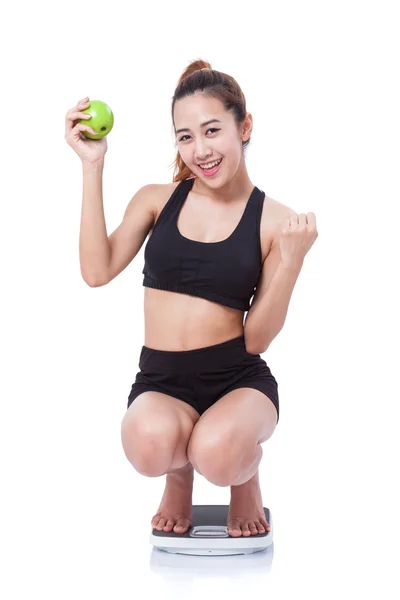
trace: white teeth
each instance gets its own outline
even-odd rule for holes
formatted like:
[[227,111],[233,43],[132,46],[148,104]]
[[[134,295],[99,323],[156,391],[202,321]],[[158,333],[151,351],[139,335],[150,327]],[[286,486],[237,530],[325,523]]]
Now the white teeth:
[[210,163],[198,165],[202,168],[206,169],[211,168],[216,165],[218,165],[221,161],[223,159],[220,159],[216,161]]

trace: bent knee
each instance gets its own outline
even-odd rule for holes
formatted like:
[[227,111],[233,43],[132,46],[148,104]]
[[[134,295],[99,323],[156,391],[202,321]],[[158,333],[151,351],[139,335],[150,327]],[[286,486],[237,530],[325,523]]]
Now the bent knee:
[[121,438],[124,451],[127,458],[136,469],[143,474],[156,474],[162,467],[165,461],[165,457],[173,446],[179,435],[179,429],[174,424],[165,419],[157,420],[150,420],[147,418],[139,419],[141,418],[124,420],[121,425]]
[[189,440],[193,426],[191,422],[186,423],[169,415],[136,415],[131,418],[127,412],[121,424],[121,438],[124,452],[128,460],[140,474],[155,477],[165,474],[172,463],[179,444],[184,440]]

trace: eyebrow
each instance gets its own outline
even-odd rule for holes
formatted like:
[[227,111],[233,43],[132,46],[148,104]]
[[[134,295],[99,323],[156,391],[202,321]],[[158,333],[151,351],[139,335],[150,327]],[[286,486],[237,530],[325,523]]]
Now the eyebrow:
[[[205,126],[215,122],[220,123],[222,123],[223,122],[217,119],[212,119],[205,122],[200,125],[201,128],[205,127]],[[180,132],[189,131],[191,130],[187,128],[182,128],[175,131],[175,133],[176,135],[180,133]]]

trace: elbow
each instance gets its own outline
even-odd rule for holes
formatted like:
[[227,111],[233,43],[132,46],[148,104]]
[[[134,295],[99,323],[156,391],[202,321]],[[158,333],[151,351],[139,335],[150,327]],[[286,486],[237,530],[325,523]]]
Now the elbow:
[[245,339],[245,345],[246,351],[250,354],[256,355],[260,354],[265,351],[265,344],[260,340],[259,336],[255,336],[252,332],[250,332],[248,327],[245,327],[244,331]]
[[260,346],[259,344],[255,345],[254,343],[252,344],[251,342],[247,342],[245,345],[246,347],[246,351],[250,354],[257,355],[262,353],[267,349],[265,348]]
[[259,347],[253,347],[247,348],[247,346],[246,345],[246,349],[249,354],[258,355],[264,353],[268,347],[269,346],[261,348]]
[[106,284],[102,283],[104,282],[99,282],[96,280],[90,281],[92,280],[86,281],[85,279],[85,282],[89,287],[94,288],[100,287]]
[[270,345],[274,336],[268,335],[264,337],[265,338],[261,340],[259,336],[255,337],[255,336],[250,337],[247,332],[245,335],[246,347],[246,351],[251,354],[257,355],[266,352]]
[[97,278],[84,276],[82,273],[82,277],[84,281],[89,287],[94,288],[101,287],[107,284],[109,282],[104,279]]
[[88,286],[92,288],[96,288],[104,286],[108,283],[108,281],[102,280],[90,280],[86,282]]
[[255,354],[253,355],[259,354],[259,345],[254,342],[254,340],[249,339],[249,335],[245,328],[245,347],[246,351],[250,354]]
[[86,270],[81,263],[80,270],[81,276],[83,280],[89,287],[94,288],[101,287],[107,284],[111,279],[109,270],[104,271],[104,269],[96,272],[90,269]]

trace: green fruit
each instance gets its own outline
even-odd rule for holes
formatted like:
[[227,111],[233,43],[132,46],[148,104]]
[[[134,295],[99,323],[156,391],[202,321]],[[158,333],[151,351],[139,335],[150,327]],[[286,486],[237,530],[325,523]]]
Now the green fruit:
[[114,116],[109,106],[104,102],[97,100],[92,100],[89,107],[81,112],[91,115],[91,119],[80,119],[79,122],[87,124],[98,133],[95,135],[87,131],[82,131],[83,135],[88,138],[96,140],[104,137],[109,134],[113,127],[114,121]]

